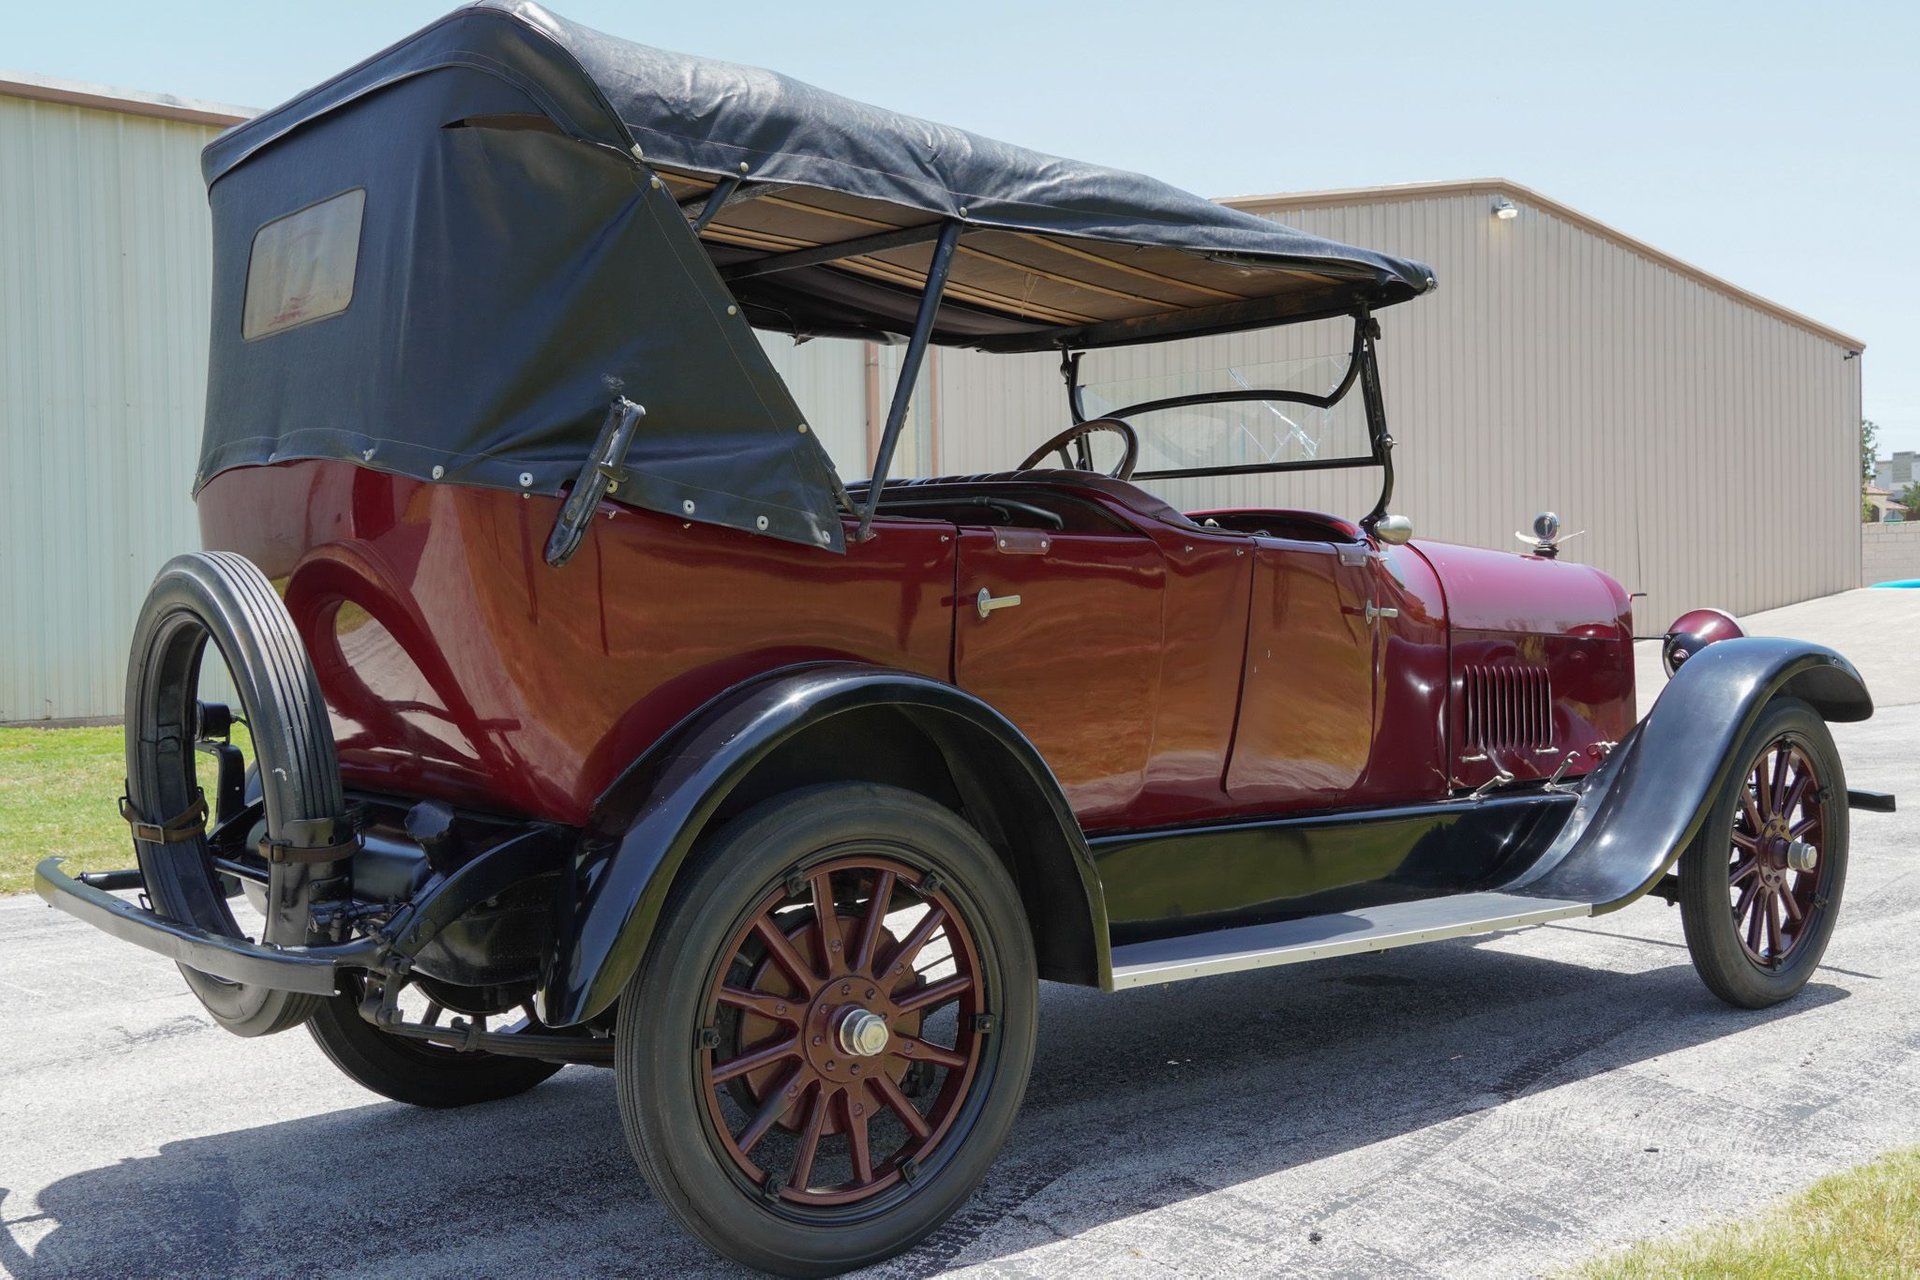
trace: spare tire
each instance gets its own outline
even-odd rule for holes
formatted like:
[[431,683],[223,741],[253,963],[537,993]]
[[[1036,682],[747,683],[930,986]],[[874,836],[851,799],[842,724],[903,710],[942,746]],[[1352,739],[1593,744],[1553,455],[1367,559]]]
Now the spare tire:
[[[228,665],[252,739],[261,782],[267,840],[302,848],[330,847],[348,834],[338,765],[326,710],[311,661],[285,608],[266,576],[246,558],[232,553],[204,552],[177,556],[160,571],[139,614],[131,650],[126,701],[127,798],[137,820],[158,825],[189,812],[199,797],[194,756],[201,661],[210,640]],[[189,830],[168,840],[135,838],[137,857],[152,908],[166,918],[228,936],[245,937],[218,883],[206,835]],[[317,1009],[320,997],[218,978],[181,966],[189,986],[220,1025],[244,1037],[268,1034],[302,1024]],[[311,907],[316,896],[344,887],[345,862],[276,861],[268,865],[266,926],[261,941],[279,946],[312,942]]]

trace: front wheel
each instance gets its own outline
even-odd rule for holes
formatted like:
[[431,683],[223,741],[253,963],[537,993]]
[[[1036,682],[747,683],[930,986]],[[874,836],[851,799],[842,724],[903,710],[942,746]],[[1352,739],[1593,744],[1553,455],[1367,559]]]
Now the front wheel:
[[1849,849],[1845,773],[1825,722],[1806,702],[1784,696],[1771,701],[1742,742],[1737,758],[1744,764],[1710,812],[1705,825],[1681,859],[1679,900],[1686,939],[1698,973],[1711,991],[1735,1007],[1767,1008],[1799,992],[1816,970],[1832,933],[1844,883]]
[[804,789],[771,800],[726,824],[684,870],[642,967],[622,996],[615,1056],[619,1104],[629,1143],[655,1193],[708,1245],[750,1266],[788,1275],[831,1275],[896,1254],[931,1233],[968,1197],[998,1153],[1020,1104],[1034,1051],[1037,1000],[1033,946],[1019,896],[1004,866],[979,834],[946,808],[897,787],[846,784]]

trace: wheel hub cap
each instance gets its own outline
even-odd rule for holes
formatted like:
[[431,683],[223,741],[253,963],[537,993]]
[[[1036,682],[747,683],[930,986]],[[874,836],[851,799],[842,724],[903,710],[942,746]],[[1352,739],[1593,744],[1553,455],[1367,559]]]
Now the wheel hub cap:
[[885,1018],[880,1014],[857,1007],[845,1012],[839,1019],[836,1036],[840,1047],[848,1056],[867,1057],[877,1056],[885,1050],[889,1041],[889,1032]]

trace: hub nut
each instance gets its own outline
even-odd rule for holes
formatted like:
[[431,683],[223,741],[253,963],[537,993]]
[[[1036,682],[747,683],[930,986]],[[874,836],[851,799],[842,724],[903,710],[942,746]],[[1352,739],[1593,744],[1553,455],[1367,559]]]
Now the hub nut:
[[839,1019],[836,1036],[839,1046],[848,1056],[869,1057],[880,1054],[887,1046],[889,1033],[885,1018],[881,1015],[868,1010],[856,1008],[847,1012]]
[[1788,868],[1798,872],[1809,872],[1816,869],[1819,859],[1818,850],[1806,841],[1794,840],[1787,845],[1786,860]]

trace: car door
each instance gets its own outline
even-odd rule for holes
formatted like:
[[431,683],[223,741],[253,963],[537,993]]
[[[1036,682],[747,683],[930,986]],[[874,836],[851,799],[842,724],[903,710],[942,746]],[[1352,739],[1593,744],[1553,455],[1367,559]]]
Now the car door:
[[1262,536],[1255,538],[1255,562],[1240,710],[1226,778],[1228,796],[1253,812],[1282,812],[1415,802],[1443,797],[1449,785],[1445,764],[1446,632],[1437,583],[1417,552],[1363,542],[1300,541]]
[[960,529],[956,571],[955,682],[1006,715],[1036,746],[1061,783],[1083,826],[1092,829],[1119,823],[1142,790],[1151,753],[1160,679],[1165,561],[1156,543],[1141,534],[977,527]]
[[1372,738],[1375,670],[1372,619],[1367,611],[1368,579],[1364,545],[1255,537],[1254,568],[1240,711],[1226,777],[1226,790],[1235,802],[1262,811],[1334,806],[1355,789],[1367,766]]

